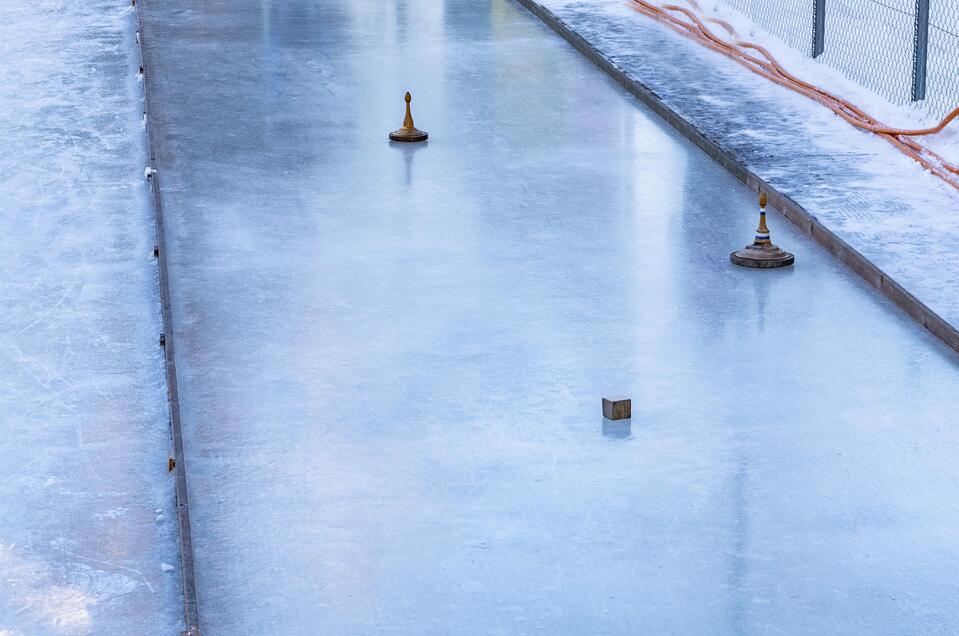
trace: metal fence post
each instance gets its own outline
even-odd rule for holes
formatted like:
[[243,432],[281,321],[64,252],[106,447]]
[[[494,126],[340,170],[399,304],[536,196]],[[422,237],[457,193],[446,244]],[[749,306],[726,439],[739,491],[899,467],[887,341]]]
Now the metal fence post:
[[927,60],[930,0],[916,0],[915,30],[912,87],[912,101],[925,99],[926,91]]
[[825,0],[814,0],[813,44],[812,53],[812,57],[815,58],[822,54],[824,50],[825,20]]

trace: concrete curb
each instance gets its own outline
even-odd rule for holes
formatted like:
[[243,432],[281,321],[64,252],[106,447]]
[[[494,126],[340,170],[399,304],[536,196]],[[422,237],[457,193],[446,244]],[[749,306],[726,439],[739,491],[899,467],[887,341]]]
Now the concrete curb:
[[[177,379],[170,291],[166,253],[165,229],[159,177],[158,172],[152,171],[149,176],[155,220],[158,267],[164,336],[164,348],[171,432],[175,464],[176,515],[178,524],[181,574],[184,602],[185,636],[199,636],[199,616],[186,470]],[[134,1],[137,29],[137,42],[139,46],[144,87],[144,109],[148,153],[151,167],[156,163],[156,147],[155,128],[150,113],[150,99],[149,60],[143,42],[143,25],[141,17],[141,6]]]
[[717,141],[707,137],[691,122],[685,119],[662,102],[653,91],[620,69],[551,11],[534,0],[515,0],[522,6],[540,19],[592,62],[620,84],[663,119],[749,187],[757,192],[761,189],[767,193],[770,207],[780,213],[863,278],[949,347],[959,353],[959,331],[927,306],[882,270],[821,223],[796,202],[772,187],[738,160]]

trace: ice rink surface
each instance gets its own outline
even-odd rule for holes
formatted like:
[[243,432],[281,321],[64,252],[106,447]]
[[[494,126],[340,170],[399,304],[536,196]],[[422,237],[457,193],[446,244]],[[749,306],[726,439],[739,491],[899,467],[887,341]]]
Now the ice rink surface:
[[[757,218],[754,194],[665,125],[530,15],[508,0],[270,2],[249,0],[142,0],[165,206],[203,634],[313,635],[854,634],[953,633],[959,629],[959,509],[956,504],[959,376],[956,356],[776,214],[771,216],[773,239],[798,255],[794,270],[753,272],[731,266],[727,254],[751,240]],[[402,122],[403,91],[412,90],[415,124],[432,135],[425,145],[395,146],[385,136]],[[630,423],[603,422],[599,400],[610,393],[633,397]]]
[[169,436],[163,361],[157,340],[160,329],[156,266],[152,257],[153,217],[143,173],[145,157],[135,20],[128,3],[106,0],[0,2],[0,388],[0,636],[168,636],[179,632],[181,600],[172,482],[166,471]]

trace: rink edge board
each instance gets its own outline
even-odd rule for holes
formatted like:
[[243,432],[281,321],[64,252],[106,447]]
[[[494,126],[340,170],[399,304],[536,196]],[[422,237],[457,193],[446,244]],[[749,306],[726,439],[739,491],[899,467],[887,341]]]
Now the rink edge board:
[[[171,435],[175,462],[174,472],[180,560],[183,595],[183,613],[186,629],[182,636],[200,636],[199,625],[199,614],[187,479],[177,378],[172,311],[167,261],[164,218],[159,173],[153,173],[149,178],[154,213],[155,225],[163,331],[165,342],[164,349]],[[155,168],[157,143],[156,128],[151,113],[150,105],[152,100],[148,51],[144,43],[144,23],[141,13],[142,1],[134,3],[136,17],[137,41],[143,73],[144,105],[147,150],[150,166]]]
[[666,104],[647,86],[618,67],[550,10],[534,0],[514,0],[541,20],[598,67],[684,136],[705,152],[748,187],[757,192],[761,190],[767,193],[770,207],[781,214],[864,279],[949,347],[959,353],[959,331],[862,254],[820,222],[795,201],[772,186],[752,171],[719,143],[703,134],[694,123],[684,118]]

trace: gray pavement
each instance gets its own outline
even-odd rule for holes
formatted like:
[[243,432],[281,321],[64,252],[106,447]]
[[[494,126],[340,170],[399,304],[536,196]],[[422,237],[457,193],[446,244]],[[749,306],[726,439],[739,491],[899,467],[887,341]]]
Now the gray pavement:
[[[508,1],[276,2],[250,0],[141,0],[164,198],[203,634],[457,634],[950,633],[959,629],[959,510],[953,501],[959,433],[955,428],[956,356],[779,216],[771,216],[773,238],[798,256],[794,270],[761,272],[735,268],[727,254],[751,240],[756,220],[754,195],[518,6]],[[424,146],[391,146],[385,135],[401,123],[403,91],[412,90],[415,122],[432,135]],[[610,393],[633,397],[630,423],[603,421],[599,398]]]

